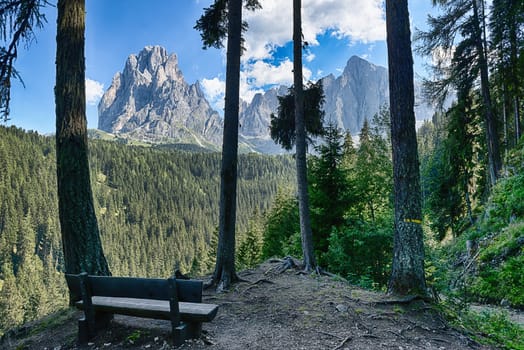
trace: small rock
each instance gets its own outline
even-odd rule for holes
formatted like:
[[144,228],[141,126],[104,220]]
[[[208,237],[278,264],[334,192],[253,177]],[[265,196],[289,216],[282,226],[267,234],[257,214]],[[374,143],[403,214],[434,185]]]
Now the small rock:
[[108,342],[110,343],[104,343],[104,347],[108,347],[112,345],[112,343]]
[[347,306],[343,304],[339,304],[336,306],[336,310],[340,312],[347,312],[348,310],[348,306]]
[[92,346],[95,344],[92,342],[88,342],[87,344],[88,346]]
[[159,337],[155,337],[154,340],[156,342],[160,341],[159,340]]
[[147,349],[152,347],[150,346],[152,345],[149,344],[145,345],[146,350]]
[[505,307],[509,307],[510,305],[509,300],[505,299],[502,299],[500,303],[501,306]]

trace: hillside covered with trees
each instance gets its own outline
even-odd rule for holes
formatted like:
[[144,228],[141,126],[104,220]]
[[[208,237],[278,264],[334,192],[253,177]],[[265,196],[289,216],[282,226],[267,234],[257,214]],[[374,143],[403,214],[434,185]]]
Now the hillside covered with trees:
[[[90,145],[91,172],[96,211],[99,222],[104,249],[113,275],[153,276],[166,277],[174,273],[175,269],[199,275],[210,270],[214,262],[214,256],[210,253],[212,242],[216,242],[220,155],[215,153],[199,153],[130,146],[104,141],[92,141]],[[0,299],[1,329],[6,329],[43,315],[65,305],[67,291],[62,274],[64,268],[58,217],[54,139],[18,129],[0,127],[0,199]],[[248,154],[240,157],[239,163],[238,232],[237,244],[241,246],[252,220],[267,211],[280,188],[291,188],[294,172],[292,160],[289,156],[271,157]]]

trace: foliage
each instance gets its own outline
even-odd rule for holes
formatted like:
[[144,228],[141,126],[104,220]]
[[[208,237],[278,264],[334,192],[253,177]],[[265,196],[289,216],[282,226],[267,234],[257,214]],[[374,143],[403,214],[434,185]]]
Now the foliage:
[[236,268],[239,270],[251,268],[255,267],[259,263],[261,262],[262,252],[262,244],[263,236],[261,224],[261,218],[257,212],[255,211],[250,221],[246,232],[242,233],[239,237],[239,242],[236,255]]
[[500,180],[494,189],[490,200],[487,205],[486,212],[486,217],[482,224],[485,226],[485,230],[498,230],[517,218],[524,218],[524,173]]
[[[294,93],[294,88],[290,87],[287,95],[278,97],[279,103],[278,111],[277,115],[271,114],[271,123],[270,128],[271,138],[277,143],[287,150],[291,150],[295,144],[296,135],[295,134],[295,116]],[[324,96],[321,79],[316,83],[310,82],[304,90],[304,109],[306,133],[310,144],[312,141],[312,137],[318,137],[323,135],[323,123],[324,111],[321,109],[324,102]]]
[[361,285],[363,287],[372,287],[375,289],[382,289],[386,287],[390,273],[393,248],[392,223],[392,219],[384,222],[374,222],[370,223],[356,222],[351,225],[345,226],[338,229],[334,228],[329,239],[329,251],[327,255],[328,266],[330,271],[341,275],[352,283]]
[[[311,204],[313,237],[315,241],[315,253],[319,261],[331,271],[346,277],[353,283],[369,288],[384,289],[388,279],[392,254],[392,184],[390,146],[388,135],[387,110],[383,109],[379,115],[375,116],[372,127],[366,122],[361,133],[361,141],[358,147],[354,147],[351,135],[344,135],[333,125],[328,125],[325,130],[323,143],[316,147],[317,154],[309,157],[308,184]],[[301,249],[297,200],[292,193],[279,194],[274,205],[265,217],[264,234],[263,257],[291,255],[300,255]]]
[[522,292],[524,289],[524,222],[520,221],[505,228],[497,235],[489,240],[489,245],[481,247],[478,258],[479,266],[478,274],[472,278],[470,291],[473,296],[482,300],[493,302],[498,302],[505,299],[512,305],[519,307],[524,306],[524,295]]
[[423,159],[421,170],[423,177],[422,185],[425,196],[425,208],[432,228],[436,233],[439,240],[443,240],[450,231],[455,237],[462,232],[465,226],[473,220],[472,213],[475,194],[480,192],[481,181],[475,180],[482,178],[483,168],[481,157],[485,150],[478,147],[480,136],[478,130],[479,120],[475,116],[475,111],[472,107],[472,101],[469,97],[463,96],[437,121],[439,131],[435,138],[432,152]]
[[35,29],[42,28],[46,20],[45,16],[41,13],[42,8],[51,4],[46,0],[4,0],[0,2],[0,113],[0,118],[7,122],[9,113],[10,89],[13,78],[22,80],[18,72],[14,67],[14,62],[17,57],[18,48],[23,42],[27,47],[36,38]]
[[373,130],[366,119],[360,133],[360,145],[356,152],[356,158],[354,166],[354,184],[355,196],[360,199],[354,205],[353,211],[360,219],[373,222],[382,216],[392,211],[392,199],[391,195],[393,186],[393,178],[390,145],[377,128]]
[[319,264],[325,266],[326,262],[323,258],[323,254],[327,253],[328,249],[328,241],[332,228],[341,226],[345,221],[345,215],[349,207],[355,199],[353,199],[354,192],[348,179],[347,170],[342,167],[343,153],[343,141],[341,132],[335,125],[331,124],[325,128],[324,137],[324,142],[315,148],[318,154],[309,158],[308,173],[309,193],[311,213],[311,220],[313,229],[313,240],[315,249],[317,252]]
[[292,237],[300,234],[298,204],[296,198],[290,191],[278,193],[273,205],[264,217],[264,229],[263,227],[264,236],[262,250],[262,257],[267,258],[286,255],[285,248],[289,243]]
[[[513,163],[511,172],[516,174],[502,179],[493,187],[491,195],[478,213],[475,224],[467,228],[462,235],[449,242],[436,245],[428,252],[436,269],[433,275],[436,280],[434,284],[439,290],[448,293],[458,293],[466,300],[474,300],[499,304],[503,300],[516,307],[522,307],[524,303],[523,293],[524,285],[524,227],[522,203],[524,202],[524,182],[520,167],[521,159],[517,158],[522,151],[520,147],[509,152],[507,159]],[[472,250],[468,253],[466,246],[468,240],[472,245]]]
[[476,312],[468,309],[466,305],[456,303],[452,300],[440,303],[439,308],[450,322],[456,327],[465,333],[469,334],[480,343],[492,345],[498,348],[519,350],[524,349],[524,330],[522,326],[511,322],[506,312]]
[[[99,221],[103,245],[113,276],[168,277],[177,266],[184,272],[191,271],[200,275],[209,271],[208,251],[212,245],[212,238],[218,222],[218,199],[220,156],[216,153],[197,153],[128,146],[108,141],[90,141],[90,165],[95,207]],[[58,219],[58,203],[56,187],[55,143],[53,138],[43,137],[33,132],[27,133],[19,129],[0,127],[0,264],[0,324],[0,332],[6,327],[12,327],[55,310],[66,303],[66,289],[62,274],[63,260]],[[280,187],[292,186],[294,177],[293,159],[287,155],[271,157],[250,154],[239,157],[238,232],[248,231],[253,212],[264,212],[269,209]]]
[[[203,44],[203,49],[212,48],[222,48],[224,40],[226,39],[228,26],[227,6],[228,0],[215,0],[215,2],[208,7],[204,9],[204,14],[198,19],[194,29],[199,30]],[[246,0],[244,7],[247,9],[253,11],[262,8],[258,0]],[[248,28],[247,22],[242,22],[242,31],[245,32]]]

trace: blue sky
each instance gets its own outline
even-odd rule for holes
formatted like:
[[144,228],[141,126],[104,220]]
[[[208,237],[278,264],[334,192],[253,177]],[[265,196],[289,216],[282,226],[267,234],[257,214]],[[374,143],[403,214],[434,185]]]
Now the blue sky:
[[[147,45],[160,45],[165,47],[169,53],[177,53],[180,67],[188,83],[201,82],[208,97],[217,109],[221,109],[225,76],[225,51],[214,49],[203,50],[199,34],[192,28],[204,9],[211,4],[213,0],[86,0],[86,75],[88,128],[97,128],[97,105],[103,91],[109,87],[115,73],[123,69],[125,61],[130,54],[137,53]],[[331,73],[338,77],[352,55],[358,55],[378,65],[386,66],[385,25],[383,0],[303,0],[303,28],[305,39],[311,44],[304,57],[304,76],[313,80]],[[246,36],[247,51],[243,57],[241,95],[246,100],[275,84],[291,85],[292,79],[292,9],[290,0],[261,0],[263,10],[253,13],[245,13],[244,18],[251,24]],[[27,48],[21,48],[15,64],[25,83],[25,89],[18,81],[13,84],[9,125],[14,125],[41,133],[52,133],[55,129],[54,98],[55,64],[56,7],[49,7],[45,11],[48,22],[43,29],[36,31],[37,40]],[[412,27],[423,28],[428,14],[432,9],[430,0],[409,0]],[[421,61],[416,58],[416,72],[423,75]]]

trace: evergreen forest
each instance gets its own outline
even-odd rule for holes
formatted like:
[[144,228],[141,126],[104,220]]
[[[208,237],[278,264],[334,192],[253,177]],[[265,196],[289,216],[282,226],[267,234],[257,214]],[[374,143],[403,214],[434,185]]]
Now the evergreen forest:
[[[202,275],[212,268],[215,257],[210,248],[216,241],[220,163],[220,155],[216,153],[201,153],[176,150],[129,146],[116,142],[92,140],[90,144],[91,177],[97,215],[106,256],[113,275],[122,276],[168,277],[177,269],[192,275]],[[55,143],[53,138],[15,128],[0,127],[0,199],[0,329],[4,330],[49,313],[66,304],[67,289],[63,279],[63,256],[58,218],[56,183]],[[290,156],[270,157],[246,153],[239,158],[238,231],[237,244],[242,247],[248,227],[254,227],[253,220],[268,210],[279,189],[293,187],[294,167]]]

